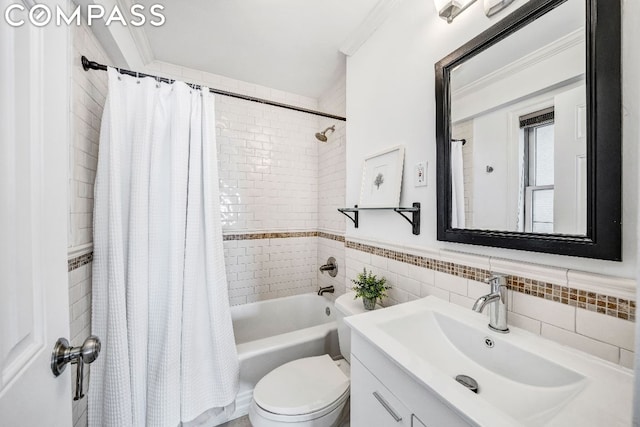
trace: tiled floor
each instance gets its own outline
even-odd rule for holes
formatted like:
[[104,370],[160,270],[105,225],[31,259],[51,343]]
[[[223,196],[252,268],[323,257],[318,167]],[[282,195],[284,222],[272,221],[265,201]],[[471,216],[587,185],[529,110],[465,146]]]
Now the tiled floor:
[[226,423],[219,426],[220,427],[252,427],[252,424],[250,423],[248,415],[230,421]]
[[[232,420],[226,423],[219,426],[217,427],[252,427],[252,425],[249,420],[248,416],[243,416],[243,417]],[[341,425],[341,427],[350,427],[349,419]]]

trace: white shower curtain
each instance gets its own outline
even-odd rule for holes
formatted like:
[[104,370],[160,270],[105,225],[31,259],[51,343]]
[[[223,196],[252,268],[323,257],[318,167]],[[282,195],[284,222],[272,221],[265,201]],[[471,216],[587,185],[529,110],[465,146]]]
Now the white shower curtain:
[[464,195],[464,177],[463,152],[462,150],[463,144],[461,140],[453,140],[451,143],[451,181],[452,185],[451,210],[451,228],[465,228],[465,224],[466,220],[465,216]]
[[231,321],[222,243],[215,134],[214,96],[206,90],[193,90],[184,83],[160,84],[151,78],[139,79],[122,75],[109,68],[109,92],[102,123],[95,193],[92,332],[102,338],[102,352],[91,368],[88,416],[90,426],[158,426],[203,425],[222,412],[232,410],[239,383],[238,360]]

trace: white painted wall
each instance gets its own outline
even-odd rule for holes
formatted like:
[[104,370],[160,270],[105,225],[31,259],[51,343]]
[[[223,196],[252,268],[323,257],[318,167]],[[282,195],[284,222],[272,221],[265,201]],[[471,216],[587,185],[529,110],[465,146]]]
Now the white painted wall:
[[[640,3],[630,0],[623,1],[623,202],[623,263],[611,262],[442,242],[436,241],[436,172],[434,63],[505,16],[504,12],[490,18],[485,17],[480,4],[475,4],[449,24],[437,17],[433,1],[407,0],[399,4],[392,15],[347,62],[347,113],[349,120],[347,135],[347,186],[346,201],[348,206],[358,201],[361,171],[358,166],[365,156],[396,144],[404,144],[406,149],[402,203],[406,205],[416,201],[422,202],[422,232],[420,236],[413,236],[406,221],[391,212],[368,212],[361,215],[360,227],[357,231],[348,223],[346,235],[427,248],[444,248],[511,259],[628,277],[636,277],[636,236],[638,188],[637,145],[640,125],[635,121],[640,105],[638,71],[640,56],[633,30],[640,12]],[[422,160],[428,161],[428,187],[412,187],[413,164]],[[505,12],[509,13],[525,2],[517,1]]]

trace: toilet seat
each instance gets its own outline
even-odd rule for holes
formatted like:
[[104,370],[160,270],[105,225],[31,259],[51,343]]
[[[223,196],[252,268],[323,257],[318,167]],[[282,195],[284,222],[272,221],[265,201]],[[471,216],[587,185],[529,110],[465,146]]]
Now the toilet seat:
[[309,419],[318,417],[333,410],[345,402],[349,395],[349,378],[344,371],[344,367],[340,367],[327,355],[322,356],[302,358],[285,364],[273,370],[259,381],[254,390],[253,400],[263,416],[273,419],[285,417],[293,421],[291,418]]
[[283,424],[301,426],[334,426],[343,416],[345,405],[348,405],[349,392],[348,390],[330,405],[316,412],[298,415],[283,415],[270,412],[263,409],[253,399],[250,405],[249,412],[249,417],[254,426],[258,427],[275,426],[281,427]]

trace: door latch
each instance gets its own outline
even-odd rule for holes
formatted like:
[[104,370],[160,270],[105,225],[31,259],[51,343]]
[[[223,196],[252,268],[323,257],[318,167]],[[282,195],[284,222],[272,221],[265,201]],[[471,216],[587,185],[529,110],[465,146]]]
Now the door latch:
[[65,369],[67,364],[71,363],[76,365],[76,391],[74,400],[79,400],[84,397],[83,388],[83,378],[84,364],[90,364],[96,360],[101,350],[101,342],[97,336],[91,335],[84,342],[82,346],[76,347],[71,347],[67,339],[63,338],[59,338],[54,347],[51,359],[51,368],[53,373],[57,378]]

